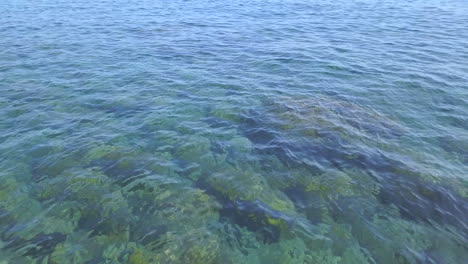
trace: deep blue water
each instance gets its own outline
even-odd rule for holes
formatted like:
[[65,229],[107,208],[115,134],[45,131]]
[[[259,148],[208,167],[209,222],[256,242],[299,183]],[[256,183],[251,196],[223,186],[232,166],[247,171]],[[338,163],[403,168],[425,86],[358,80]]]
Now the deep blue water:
[[0,4],[0,263],[127,263],[134,264],[167,263],[363,264],[368,263],[465,263],[468,256],[468,4],[466,0],[394,0],[329,0],[241,1],[201,0],[197,1],[125,0],[3,0]]

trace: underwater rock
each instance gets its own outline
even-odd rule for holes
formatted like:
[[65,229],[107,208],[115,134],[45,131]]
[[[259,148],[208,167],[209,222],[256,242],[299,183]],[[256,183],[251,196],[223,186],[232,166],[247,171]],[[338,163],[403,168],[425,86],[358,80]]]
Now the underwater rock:
[[31,165],[24,161],[24,160],[12,158],[11,158],[4,160],[0,161],[0,169],[1,173],[0,175],[3,179],[8,178],[14,178],[16,181],[24,183],[25,182],[30,182],[32,178],[32,170]]
[[[43,210],[42,206],[28,191],[28,187],[22,183],[17,181],[11,177],[3,177],[0,183],[0,209],[2,209],[4,213],[6,213],[8,217],[20,223],[28,222],[36,216],[41,214]],[[4,228],[3,227],[4,222],[0,222],[0,227]]]
[[369,251],[373,260],[377,263],[412,263],[409,255],[401,256],[401,249],[406,246],[402,244],[400,249],[393,247],[390,241],[386,240],[371,223],[373,217],[379,209],[380,206],[376,200],[362,199],[355,199],[353,200],[343,200],[333,204],[332,213],[334,215],[334,219],[340,219],[339,223],[348,224],[352,227],[351,231],[352,235],[359,245]]
[[310,178],[310,182],[305,186],[305,192],[315,192],[319,193],[319,195],[327,197],[334,195],[348,196],[353,194],[352,185],[352,178],[345,173],[339,171],[335,172],[327,172],[318,176]]
[[[462,259],[466,257],[466,238],[461,234],[452,231],[456,230],[438,225],[436,229],[427,223],[410,221],[401,218],[399,210],[395,205],[383,205],[376,199],[372,200],[368,199],[348,199],[342,198],[331,204],[330,210],[334,219],[338,220],[340,224],[351,226],[350,231],[351,245],[358,245],[365,250],[365,254],[359,258],[368,259],[368,263],[463,263]],[[345,254],[346,243],[339,249]],[[347,241],[343,238],[336,241]],[[438,262],[436,259],[443,260]]]
[[3,239],[3,235],[6,229],[10,228],[12,225],[13,227],[16,222],[16,221],[13,215],[9,211],[5,209],[0,206],[0,234],[2,234],[0,238],[0,242],[2,237]]
[[188,138],[184,138],[184,141],[179,144],[175,149],[173,156],[186,161],[197,161],[201,156],[205,155],[210,152],[211,144],[210,139],[203,137],[192,136]]
[[239,137],[232,138],[228,143],[228,144],[234,151],[242,153],[247,153],[253,150],[253,146],[249,139],[245,137],[243,137],[237,136]]
[[177,167],[176,171],[180,175],[195,181],[204,173],[217,166],[217,162],[215,155],[212,151],[212,144],[209,138],[197,136],[189,136],[191,137],[185,138],[176,144],[172,153],[172,157],[178,157],[173,162]]
[[345,249],[344,253],[342,255],[341,259],[341,263],[345,264],[364,264],[368,263],[371,264],[375,264],[377,263],[370,255],[366,250],[359,247],[359,243],[358,245],[350,246]]
[[68,235],[65,241],[57,245],[52,253],[49,255],[48,260],[50,264],[64,264],[87,263],[107,263],[106,261],[113,263],[123,263],[117,260],[124,255],[130,253],[123,245],[127,242],[112,237],[98,236],[89,237],[87,230],[76,230],[76,231]]
[[264,245],[260,248],[259,257],[261,263],[296,263],[298,264],[306,262],[306,255],[305,253],[306,249],[304,243],[299,239],[292,239],[288,240],[283,240],[276,244],[268,245]]
[[356,196],[368,196],[372,197],[380,193],[380,186],[376,180],[370,175],[364,171],[355,169],[336,170],[330,169],[325,171],[325,173],[318,175],[311,175],[303,177],[299,176],[297,177],[298,179],[297,183],[304,187],[305,192],[317,194],[326,199],[335,199],[339,197]]
[[460,178],[448,178],[443,180],[446,182],[448,186],[449,186],[455,189],[460,196],[464,198],[462,199],[468,199],[468,179]]
[[175,133],[174,131],[177,126],[180,122],[179,118],[174,118],[174,115],[171,113],[162,114],[159,112],[152,112],[154,113],[149,113],[143,118],[142,129],[144,131],[148,131],[154,133],[156,143],[164,143],[170,145],[173,138],[166,135],[163,134],[170,134]]
[[304,263],[308,263],[312,264],[316,263],[325,264],[340,264],[342,259],[341,257],[333,255],[333,253],[329,250],[317,250],[312,252],[306,256],[306,259]]
[[[307,262],[306,247],[301,239],[285,239],[277,242],[268,244],[251,242],[250,246],[245,244],[243,248],[233,248],[228,245],[223,245],[223,260],[226,260],[233,264],[238,263],[282,263],[301,264],[308,263],[312,264],[316,262]],[[250,236],[247,232],[241,230],[243,236]]]
[[46,160],[36,159],[33,161],[32,168],[32,180],[35,182],[39,182],[46,178],[55,177],[64,171],[68,169],[73,168],[76,164],[77,157],[71,155],[67,155],[60,153],[58,153],[53,155],[51,154],[48,155]]
[[316,224],[323,222],[328,222],[330,218],[328,204],[342,198],[351,199],[362,197],[367,197],[370,199],[376,199],[375,197],[380,191],[380,185],[369,175],[363,171],[353,169],[340,171],[335,169],[329,169],[320,175],[312,174],[308,171],[300,168],[295,169],[290,169],[287,173],[276,175],[276,181],[282,182],[275,187],[283,191],[289,198],[293,202],[297,212],[307,217],[310,222]]
[[163,244],[159,247],[154,249],[151,245],[138,243],[131,247],[131,250],[128,256],[128,262],[121,262],[124,263],[164,263],[183,264],[187,263],[202,264],[210,264],[223,263],[223,260],[219,258],[219,244],[218,237],[214,235],[206,228],[193,228],[187,228],[184,233],[174,232],[168,232],[162,236],[168,242]]
[[169,178],[164,176],[154,176],[135,180],[124,187],[124,194],[132,209],[132,213],[135,217],[130,223],[130,240],[136,242],[147,250],[153,251],[160,263],[186,263],[188,256],[199,259],[201,263],[209,263],[210,255],[216,253],[208,248],[209,244],[199,244],[205,239],[205,235],[209,233],[208,225],[217,223],[219,218],[219,204],[202,190],[190,186],[190,181],[180,177]]
[[[400,135],[400,126],[382,115],[348,102],[330,97],[322,97],[303,99],[281,97],[265,101],[263,109],[254,109],[242,115],[242,121],[239,127],[254,144],[258,152],[277,156],[290,167],[300,166],[307,167],[314,172],[321,173],[321,167],[336,167],[341,168],[345,164],[351,162],[360,163],[363,158],[361,153],[367,153],[366,144],[380,144],[380,138],[384,135]],[[370,126],[376,123],[377,129],[361,129],[361,126]],[[358,126],[351,121],[356,119],[360,122]],[[367,140],[365,145],[363,139]]]
[[235,124],[234,124],[230,121],[223,118],[218,117],[214,116],[210,116],[203,119],[202,120],[208,124],[211,128],[228,128],[235,127]]
[[85,103],[85,106],[90,109],[95,111],[96,110],[115,115],[117,118],[121,118],[130,117],[138,113],[144,112],[148,112],[150,109],[150,107],[146,105],[142,105],[141,103],[136,101],[133,99],[126,97],[125,99],[119,100],[110,101],[101,99],[93,98],[89,102]]
[[239,121],[240,119],[239,113],[241,112],[239,108],[237,107],[230,107],[232,108],[224,107],[219,107],[206,114],[210,117],[216,118],[218,120],[223,120],[227,123],[235,123]]
[[[2,206],[6,208],[6,203],[13,195],[15,193],[19,190],[21,186],[19,182],[13,177],[5,176],[2,175],[2,181],[0,181],[0,199],[2,202]],[[7,207],[10,208],[10,206]]]
[[[270,102],[265,104],[265,109],[260,111],[245,114],[243,122],[240,127],[248,138],[255,144],[255,151],[264,156],[274,155],[289,168],[303,168],[313,175],[322,175],[330,167],[342,170],[362,170],[371,175],[380,186],[379,198],[384,203],[393,203],[405,214],[418,221],[434,221],[440,223],[449,223],[459,228],[463,233],[468,234],[468,228],[462,219],[467,219],[468,205],[468,200],[460,196],[455,189],[445,184],[432,182],[425,180],[435,178],[425,176],[405,163],[394,158],[394,154],[383,151],[378,147],[369,147],[368,144],[375,144],[382,134],[399,136],[399,132],[392,132],[395,126],[392,122],[377,114],[367,114],[357,106],[353,106],[346,103],[326,102],[323,99],[308,101],[286,99],[279,102]],[[361,115],[358,120],[377,124],[377,129],[374,134],[370,128],[360,131],[348,120],[354,114]],[[303,134],[303,130],[311,126],[319,133]],[[288,114],[295,116],[293,120],[283,118]],[[351,108],[351,113],[345,113],[345,106]],[[337,122],[342,127],[338,129],[332,122]],[[282,123],[292,125],[286,128],[282,127]],[[311,185],[311,189],[319,187]],[[367,140],[364,144],[362,138]],[[407,159],[411,157],[401,157]]]
[[139,247],[134,247],[133,252],[129,255],[128,260],[128,264],[148,264],[157,263],[158,259],[157,255],[154,254],[149,252],[143,248]]
[[144,221],[139,221],[138,223],[130,225],[130,240],[137,242],[142,245],[155,251],[162,249],[168,241],[165,239],[164,235],[169,231],[167,225],[161,224],[157,225],[150,222]]
[[223,172],[209,174],[198,183],[204,188],[218,196],[218,198],[233,202],[237,200],[251,201],[258,200],[272,209],[286,213],[290,213],[294,212],[294,206],[287,196],[282,193],[283,192],[273,190],[269,185],[265,177],[248,169],[237,169],[230,167],[226,167]]
[[40,233],[28,240],[20,239],[16,239],[9,242],[5,245],[5,249],[10,249],[21,252],[22,256],[30,256],[34,258],[43,257],[48,255],[53,252],[56,245],[65,241],[66,235],[59,233],[52,233],[48,234]]
[[[308,136],[319,134],[323,131],[330,130],[337,132],[343,137],[347,137],[351,135],[363,136],[362,133],[375,137],[390,137],[401,136],[405,130],[403,126],[380,113],[372,109],[361,106],[355,103],[330,96],[321,95],[316,97],[300,98],[282,96],[273,100],[266,102],[266,107],[272,110],[277,121],[293,129],[313,129],[307,133]],[[307,123],[307,126],[301,126]]]
[[400,210],[402,216],[408,219],[426,222],[429,223],[433,221],[442,224],[449,224],[459,228],[459,231],[463,233],[468,237],[468,226],[465,220],[468,219],[468,199],[459,194],[449,186],[441,183],[433,183],[414,178],[406,177],[406,175],[394,174],[390,174],[391,179],[382,183],[382,190],[378,196],[381,202],[385,204],[395,204]]
[[[109,235],[128,236],[129,211],[127,202],[122,195],[119,186],[113,184],[111,179],[98,171],[94,169],[75,169],[68,170],[57,177],[41,182],[35,191],[38,198],[48,204],[56,204],[51,209],[47,211],[47,216],[39,222],[38,227],[42,226],[44,229],[59,230],[63,232],[70,232],[76,229],[83,229],[89,231],[89,236]],[[57,224],[54,226],[45,226],[43,225],[53,223]]]
[[18,263],[30,263],[34,261],[31,257],[24,256],[16,254],[10,250],[4,249],[3,244],[0,240],[0,255],[2,259],[0,262],[1,264]]
[[165,175],[168,177],[177,177],[177,170],[180,169],[170,153],[166,151],[162,152],[151,153],[142,151],[143,149],[110,145],[104,145],[91,149],[85,157],[86,163],[85,168],[101,170],[103,174],[110,178],[112,182],[123,187],[129,184],[134,180],[157,174],[160,175]]
[[90,148],[89,150],[85,155],[83,159],[84,164],[87,165],[105,157],[109,156],[113,156],[112,155],[116,157],[121,156],[117,154],[120,149],[118,146],[110,145],[102,144],[104,145],[100,145]]
[[146,153],[142,153],[139,149],[125,146],[113,145],[101,145],[94,148],[91,148],[85,156],[84,161],[85,167],[90,168],[97,167],[105,174],[117,182],[123,181],[129,177],[145,173],[150,162],[150,155]]
[[452,136],[440,136],[436,138],[438,144],[441,148],[447,152],[456,154],[462,163],[467,164],[468,164],[468,137],[456,138]]
[[217,198],[222,205],[221,217],[225,218],[258,234],[260,240],[270,243],[278,241],[279,237],[288,233],[289,227],[293,222],[295,214],[294,206],[287,196],[281,192],[275,191],[270,188],[264,177],[249,170],[237,170],[233,168],[227,168],[224,172],[214,173],[204,178],[197,184],[203,189]]
[[135,249],[133,253],[130,255],[128,260],[129,264],[148,264],[150,263],[148,259],[140,249]]
[[10,256],[11,263],[28,263],[32,261],[23,260],[22,256],[40,260],[44,258],[53,251],[56,245],[63,242],[67,235],[61,231],[71,232],[74,227],[73,223],[69,223],[57,218],[46,217],[47,207],[36,200],[27,191],[27,186],[23,184],[18,185],[14,179],[6,177],[0,184],[0,194],[6,194],[1,200],[0,213],[0,239],[3,250],[10,252],[2,256]]
[[257,239],[264,243],[271,243],[279,241],[280,237],[286,235],[290,227],[294,222],[295,219],[282,212],[273,210],[269,208],[257,200],[253,201],[247,201],[237,200],[233,202],[226,202],[220,213],[222,218],[223,216],[238,225],[246,227],[249,230],[257,234]]
[[[120,243],[107,238],[103,238],[105,239],[100,239],[100,241],[104,248],[100,257],[102,259],[101,262],[108,263],[121,263],[129,257],[126,257],[130,254],[130,250],[128,248],[129,245],[125,243]],[[102,241],[106,241],[106,244],[102,243]]]
[[185,245],[180,258],[177,259],[179,263],[205,264],[214,264],[219,263],[223,261],[220,257],[220,249],[219,242],[217,237],[212,235],[205,235],[204,237],[200,237],[198,241],[194,239],[196,236],[186,240],[189,243]]

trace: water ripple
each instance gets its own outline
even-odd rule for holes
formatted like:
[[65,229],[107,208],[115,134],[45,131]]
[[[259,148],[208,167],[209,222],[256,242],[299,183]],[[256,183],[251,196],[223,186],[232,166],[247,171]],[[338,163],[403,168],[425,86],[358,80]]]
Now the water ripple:
[[303,0],[189,1],[136,1],[8,0],[0,2],[0,223],[0,263],[390,263],[464,263],[468,255],[468,182],[466,176],[468,169],[468,74],[468,5],[464,0],[356,1]]

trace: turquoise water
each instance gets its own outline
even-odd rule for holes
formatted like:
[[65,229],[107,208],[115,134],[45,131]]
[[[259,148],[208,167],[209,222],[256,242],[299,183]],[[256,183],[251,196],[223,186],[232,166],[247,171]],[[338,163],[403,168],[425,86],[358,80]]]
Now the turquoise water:
[[123,263],[138,264],[161,263],[203,264],[218,263],[308,263],[362,264],[369,263],[466,263],[468,250],[468,2],[463,0],[357,1],[346,0],[236,1],[206,0],[192,1],[94,0],[3,0],[0,4],[0,263]]

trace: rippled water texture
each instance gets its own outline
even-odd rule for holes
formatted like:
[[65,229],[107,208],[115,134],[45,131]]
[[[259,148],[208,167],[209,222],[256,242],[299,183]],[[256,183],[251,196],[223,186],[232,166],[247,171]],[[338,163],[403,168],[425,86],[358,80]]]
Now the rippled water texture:
[[468,247],[468,2],[464,0],[355,1],[349,0],[236,1],[208,0],[191,1],[129,0],[2,0],[0,4],[0,264],[128,263],[133,264],[166,263],[194,264],[263,263],[267,264],[466,263]]

